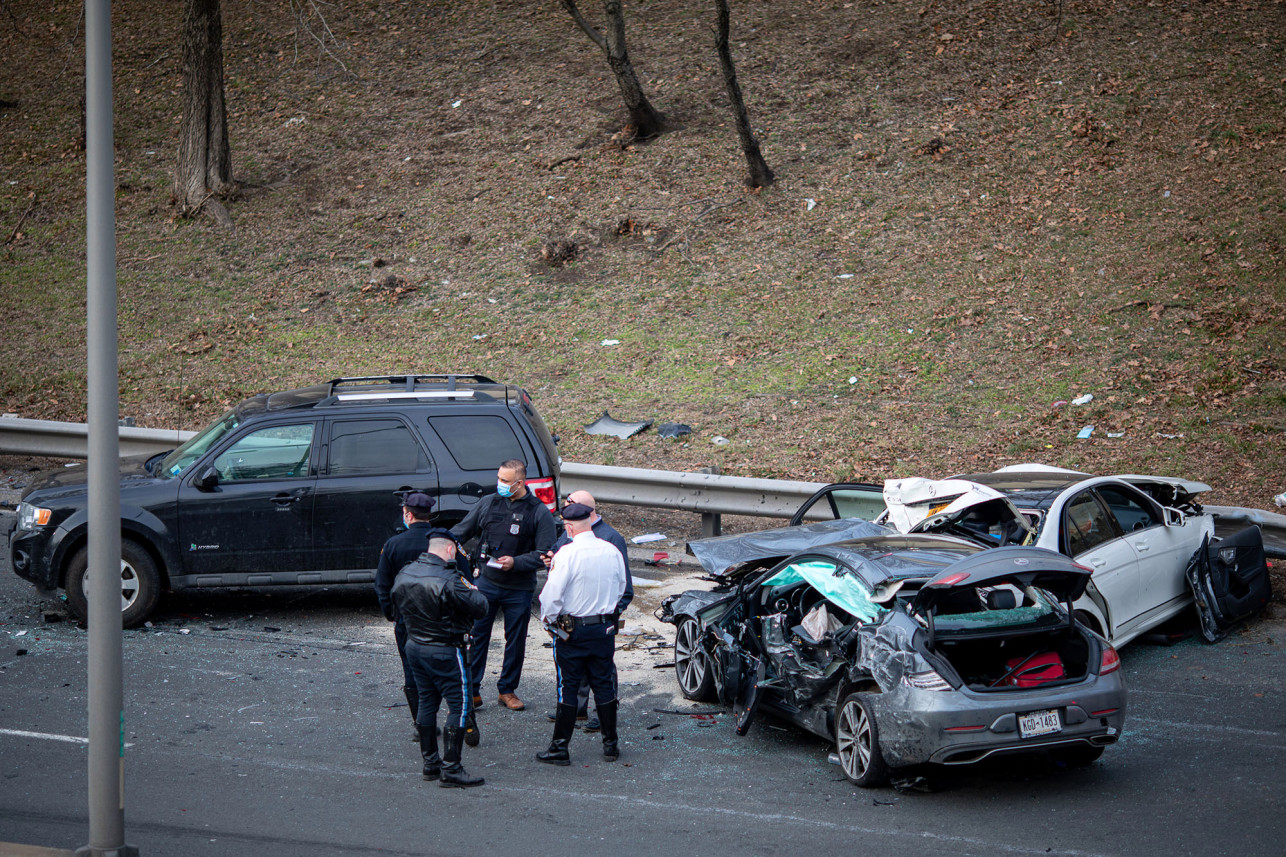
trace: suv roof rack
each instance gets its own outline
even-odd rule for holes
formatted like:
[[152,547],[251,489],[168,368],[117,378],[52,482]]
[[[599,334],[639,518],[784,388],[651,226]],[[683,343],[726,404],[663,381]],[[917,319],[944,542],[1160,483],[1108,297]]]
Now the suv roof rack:
[[487,394],[472,390],[427,390],[416,392],[399,391],[387,392],[357,392],[339,393],[324,400],[321,404],[329,405],[333,404],[358,401],[392,400],[471,399],[489,400],[493,398]]
[[495,385],[499,383],[488,377],[474,374],[410,374],[404,375],[359,376],[334,379],[328,383],[332,394],[336,393],[336,388],[340,386],[360,385],[367,386],[379,384],[400,385],[408,392],[415,392],[421,384],[430,385],[446,384],[446,390],[454,390],[459,383],[478,385],[482,384]]
[[477,401],[501,399],[508,405],[515,389],[485,376],[473,374],[409,374],[405,375],[360,376],[339,378],[318,386],[323,392],[315,407],[325,407],[354,402],[389,400],[453,401],[468,399]]

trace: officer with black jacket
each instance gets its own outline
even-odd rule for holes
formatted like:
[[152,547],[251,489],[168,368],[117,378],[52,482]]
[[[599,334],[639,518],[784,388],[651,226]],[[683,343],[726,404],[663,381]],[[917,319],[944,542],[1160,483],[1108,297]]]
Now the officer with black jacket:
[[424,492],[409,492],[402,498],[402,516],[406,530],[391,537],[382,548],[377,567],[374,586],[382,612],[388,621],[395,622],[394,636],[404,675],[403,689],[413,722],[417,722],[418,693],[405,652],[407,633],[405,624],[397,614],[390,593],[397,574],[406,565],[421,556],[427,548],[427,534],[432,528],[429,519],[435,501]]
[[515,692],[521,677],[537,571],[545,569],[542,554],[553,546],[556,525],[550,512],[526,487],[526,465],[521,461],[511,458],[498,467],[497,494],[485,496],[452,531],[462,543],[477,535],[478,539],[473,558],[477,586],[488,602],[488,610],[472,627],[470,651],[471,683],[474,708],[481,704],[480,687],[485,671],[492,626],[498,611],[504,614],[505,642],[502,670],[497,683],[499,704],[511,710],[523,710],[524,705]]
[[[428,551],[399,571],[391,591],[392,600],[407,629],[406,655],[418,692],[418,729],[423,762],[424,780],[441,779],[441,787],[466,787],[482,785],[485,780],[468,774],[460,762],[465,727],[471,715],[471,700],[467,692],[468,674],[465,658],[465,636],[472,622],[487,612],[487,600],[454,566],[456,543],[451,531],[437,528],[428,531]],[[444,747],[440,757],[437,744],[437,713],[441,700],[447,701],[448,717],[443,731]]]

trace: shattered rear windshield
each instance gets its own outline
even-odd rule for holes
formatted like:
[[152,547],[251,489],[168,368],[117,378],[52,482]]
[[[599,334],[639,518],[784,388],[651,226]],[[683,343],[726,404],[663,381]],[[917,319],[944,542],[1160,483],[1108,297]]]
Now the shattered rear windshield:
[[[1057,626],[1066,620],[1053,599],[1041,590],[1031,587],[1020,589],[1012,584],[996,587],[967,588],[961,591],[960,596],[939,602],[931,613],[935,632],[940,633],[986,631],[1000,628],[1017,629],[1032,629]],[[991,592],[1013,593],[1013,606],[1001,607],[989,607]]]
[[883,608],[871,601],[871,594],[860,580],[848,573],[837,573],[837,567],[833,563],[820,561],[794,562],[762,582],[762,587],[775,587],[789,585],[802,581],[806,582],[821,594],[825,599],[851,614],[862,622],[869,622],[886,612]]

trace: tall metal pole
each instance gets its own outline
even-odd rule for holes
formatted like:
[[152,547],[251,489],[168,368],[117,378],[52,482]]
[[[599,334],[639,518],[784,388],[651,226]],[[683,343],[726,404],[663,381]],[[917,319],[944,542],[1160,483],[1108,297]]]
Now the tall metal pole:
[[87,332],[89,533],[88,734],[89,843],[77,852],[94,857],[133,857],[138,851],[124,844],[124,713],[123,708],[120,556],[119,413],[115,223],[114,218],[114,160],[110,0],[86,0]]

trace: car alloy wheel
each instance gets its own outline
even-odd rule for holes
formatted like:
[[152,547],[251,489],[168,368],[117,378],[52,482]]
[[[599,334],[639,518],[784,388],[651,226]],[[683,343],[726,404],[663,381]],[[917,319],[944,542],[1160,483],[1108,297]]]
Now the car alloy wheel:
[[711,697],[713,689],[713,677],[710,670],[710,663],[700,643],[700,625],[695,619],[685,618],[680,620],[676,628],[675,649],[675,672],[682,694],[687,698],[697,700],[707,700]]
[[853,693],[845,699],[836,722],[836,745],[841,767],[847,779],[860,787],[872,787],[880,785],[887,779],[888,770],[879,747],[878,728],[870,709],[869,694]]

